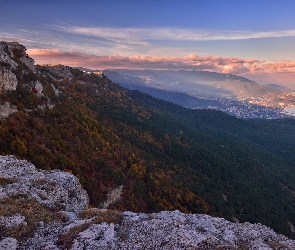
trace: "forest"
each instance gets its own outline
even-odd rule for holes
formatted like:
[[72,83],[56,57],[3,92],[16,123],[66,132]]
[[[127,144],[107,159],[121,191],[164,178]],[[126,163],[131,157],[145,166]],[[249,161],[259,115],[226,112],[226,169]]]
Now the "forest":
[[[100,77],[94,74],[86,74],[76,69],[71,69],[72,78],[64,78],[51,72],[44,66],[38,66],[38,72],[34,73],[20,62],[20,69],[13,70],[19,82],[17,90],[1,91],[1,101],[8,101],[17,107],[19,111],[0,121],[0,155],[12,154],[22,159],[27,159],[41,169],[58,169],[70,172],[77,176],[90,196],[92,206],[100,206],[110,189],[123,185],[123,199],[112,205],[113,209],[141,212],[156,212],[164,210],[178,210],[188,213],[204,213],[242,222],[261,223],[273,228],[277,232],[295,238],[295,234],[291,231],[289,224],[295,224],[295,204],[294,200],[295,188],[295,120],[291,119],[277,120],[239,119],[215,110],[192,110],[158,99],[138,91],[128,90],[109,80],[106,76]],[[27,84],[33,81],[40,81],[43,86],[43,96],[37,95],[36,90]],[[43,107],[50,100],[53,108]],[[60,94],[55,94],[54,89],[58,89]],[[10,67],[2,63],[0,67]]]

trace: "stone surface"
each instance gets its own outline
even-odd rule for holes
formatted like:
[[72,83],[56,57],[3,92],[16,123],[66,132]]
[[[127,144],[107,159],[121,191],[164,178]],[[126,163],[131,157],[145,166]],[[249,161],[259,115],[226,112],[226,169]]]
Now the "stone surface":
[[16,76],[11,70],[6,68],[7,67],[0,67],[0,90],[16,90],[17,84],[18,84]]
[[112,204],[116,202],[121,199],[122,191],[123,187],[122,185],[117,188],[110,190],[110,191],[107,196],[107,200],[101,204],[101,208],[105,209],[109,207]]
[[9,102],[6,102],[2,105],[0,105],[0,119],[7,118],[9,115],[14,113],[18,111],[17,110],[16,106],[12,106]]
[[[4,119],[17,110],[8,103],[4,103],[4,100],[8,100],[12,96],[9,94],[14,94],[14,98],[13,102],[20,104],[18,107],[24,107],[23,111],[30,112],[39,109],[45,110],[54,108],[56,99],[53,95],[57,97],[63,92],[58,88],[56,83],[65,80],[71,80],[73,76],[71,67],[61,65],[53,66],[35,67],[33,59],[26,54],[26,48],[22,45],[16,42],[0,42],[0,93],[3,98],[2,102],[0,102],[0,119]],[[22,99],[15,96],[20,96],[13,91],[19,91],[23,93],[26,98]],[[34,93],[39,99],[39,100],[30,97],[31,93]],[[27,101],[30,98],[32,102]]]
[[39,92],[37,93],[42,93],[43,89],[43,86],[40,81],[37,80],[34,85],[35,85],[35,89]]
[[36,73],[36,69],[34,64],[34,60],[27,55],[24,55],[24,56],[20,58],[20,61],[26,65],[29,69],[33,71],[33,73]]
[[0,42],[0,61],[3,61],[9,64],[11,68],[15,69],[18,65],[13,58],[17,57],[17,58],[31,70],[36,74],[36,70],[34,64],[34,60],[27,55],[26,52],[26,48],[22,45],[16,42]]
[[14,69],[19,65],[11,58],[13,57],[13,53],[11,49],[12,47],[20,45],[21,46],[20,44],[16,43],[0,42],[0,61],[2,61],[9,64],[12,69]]
[[0,177],[10,179],[13,183],[6,184],[0,191],[0,197],[15,196],[20,195],[36,199],[41,204],[53,208],[58,208],[61,210],[76,212],[80,212],[88,206],[89,201],[87,193],[82,187],[76,177],[66,172],[56,170],[48,171],[37,170],[34,165],[24,160],[18,160],[13,156],[0,156]]
[[18,243],[16,239],[7,237],[0,240],[0,249],[3,250],[13,250],[17,249]]
[[71,73],[71,68],[69,66],[59,65],[49,65],[45,68],[55,75],[59,77],[64,78],[71,79],[73,76],[72,71]]
[[27,222],[25,221],[25,217],[19,214],[17,214],[13,216],[0,216],[0,225],[2,225],[8,228],[14,227],[20,225],[27,225]]

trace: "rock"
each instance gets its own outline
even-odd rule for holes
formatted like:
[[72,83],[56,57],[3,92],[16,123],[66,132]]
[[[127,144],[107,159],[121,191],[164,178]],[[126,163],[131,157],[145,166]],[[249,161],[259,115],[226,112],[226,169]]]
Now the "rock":
[[105,209],[109,207],[112,204],[116,202],[121,199],[122,192],[123,186],[123,185],[120,186],[110,191],[107,196],[107,200],[103,203],[101,204],[101,208]]
[[11,50],[11,45],[14,44],[16,45],[17,43],[0,42],[0,61],[2,61],[6,63],[13,69],[14,69],[19,65],[12,59],[13,55],[13,52]]
[[88,228],[84,231],[80,233],[74,241],[73,245],[70,249],[75,250],[83,249],[83,247],[87,249],[116,249],[116,244],[115,235],[116,233],[114,229],[114,224],[108,224],[104,222],[105,223],[97,224],[93,224]]
[[66,78],[70,79],[74,76],[73,75],[71,71],[71,68],[69,66],[59,65],[49,65],[45,68],[55,75],[62,78]]
[[16,76],[11,70],[4,67],[0,67],[0,90],[6,90],[4,91],[11,90],[16,90],[17,84],[18,84]]
[[36,70],[34,64],[34,60],[27,55],[26,52],[26,48],[22,45],[16,42],[0,42],[0,60],[10,64],[10,67],[14,69],[18,66],[18,63],[13,59],[16,58],[16,57],[31,70],[36,74]]
[[82,187],[76,177],[66,172],[56,170],[48,171],[40,170],[42,171],[37,170],[34,165],[24,160],[18,160],[13,156],[0,156],[0,177],[10,179],[13,181],[1,189],[1,197],[22,195],[27,197],[36,199],[41,204],[51,208],[57,208],[61,210],[65,210],[71,212],[80,212],[88,206],[89,201],[87,193]]
[[16,239],[7,237],[0,240],[0,250],[13,250],[17,249],[18,245],[18,241]]
[[3,227],[9,228],[14,227],[20,225],[27,225],[27,222],[25,221],[25,217],[19,214],[17,214],[13,216],[0,216],[0,225],[5,226]]
[[51,86],[56,96],[59,96],[62,92],[57,89],[52,83]]
[[0,105],[0,119],[7,118],[9,115],[14,113],[18,111],[17,110],[16,106],[12,106],[9,102],[6,102],[2,105]]
[[36,73],[36,69],[34,64],[34,60],[31,58],[26,54],[24,56],[20,58],[20,61],[26,65],[29,69],[33,71],[33,73]]
[[41,94],[43,90],[43,86],[40,81],[37,80],[35,83],[35,88],[37,91],[37,92]]

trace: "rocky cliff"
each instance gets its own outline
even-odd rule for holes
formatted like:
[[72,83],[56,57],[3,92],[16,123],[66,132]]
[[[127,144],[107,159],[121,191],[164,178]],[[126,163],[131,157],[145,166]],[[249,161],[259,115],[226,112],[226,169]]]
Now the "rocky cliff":
[[69,173],[56,170],[48,171],[36,169],[34,165],[24,160],[19,160],[12,156],[0,156],[0,249],[145,249],[295,249],[295,242],[282,235],[277,234],[269,228],[260,224],[241,223],[236,224],[223,219],[201,214],[185,214],[178,211],[165,211],[158,213],[150,214],[126,212],[121,213],[112,210],[91,208],[88,207],[88,196],[76,177]]
[[0,42],[0,119],[3,119],[16,112],[23,109],[29,112],[36,109],[43,109],[47,108],[51,109],[53,106],[53,99],[61,93],[61,91],[55,87],[55,81],[60,81],[61,76],[70,78],[72,75],[68,67],[60,65],[52,67],[49,66],[45,67],[39,67],[34,65],[34,60],[26,54],[26,48],[22,45],[16,42]]

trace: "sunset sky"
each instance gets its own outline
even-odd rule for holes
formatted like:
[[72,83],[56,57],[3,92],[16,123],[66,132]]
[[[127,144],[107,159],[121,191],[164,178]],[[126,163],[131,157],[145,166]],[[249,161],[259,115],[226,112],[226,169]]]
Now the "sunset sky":
[[166,1],[157,0],[141,1],[137,0],[119,1],[106,0],[102,1],[48,0],[0,0],[0,40],[11,41],[18,41],[27,47],[27,53],[34,58],[36,63],[66,64],[72,66],[79,66],[94,69],[117,68],[144,69],[173,69],[204,70],[241,75],[262,84],[275,83],[295,88],[295,0],[228,0],[178,1],[174,0]]

